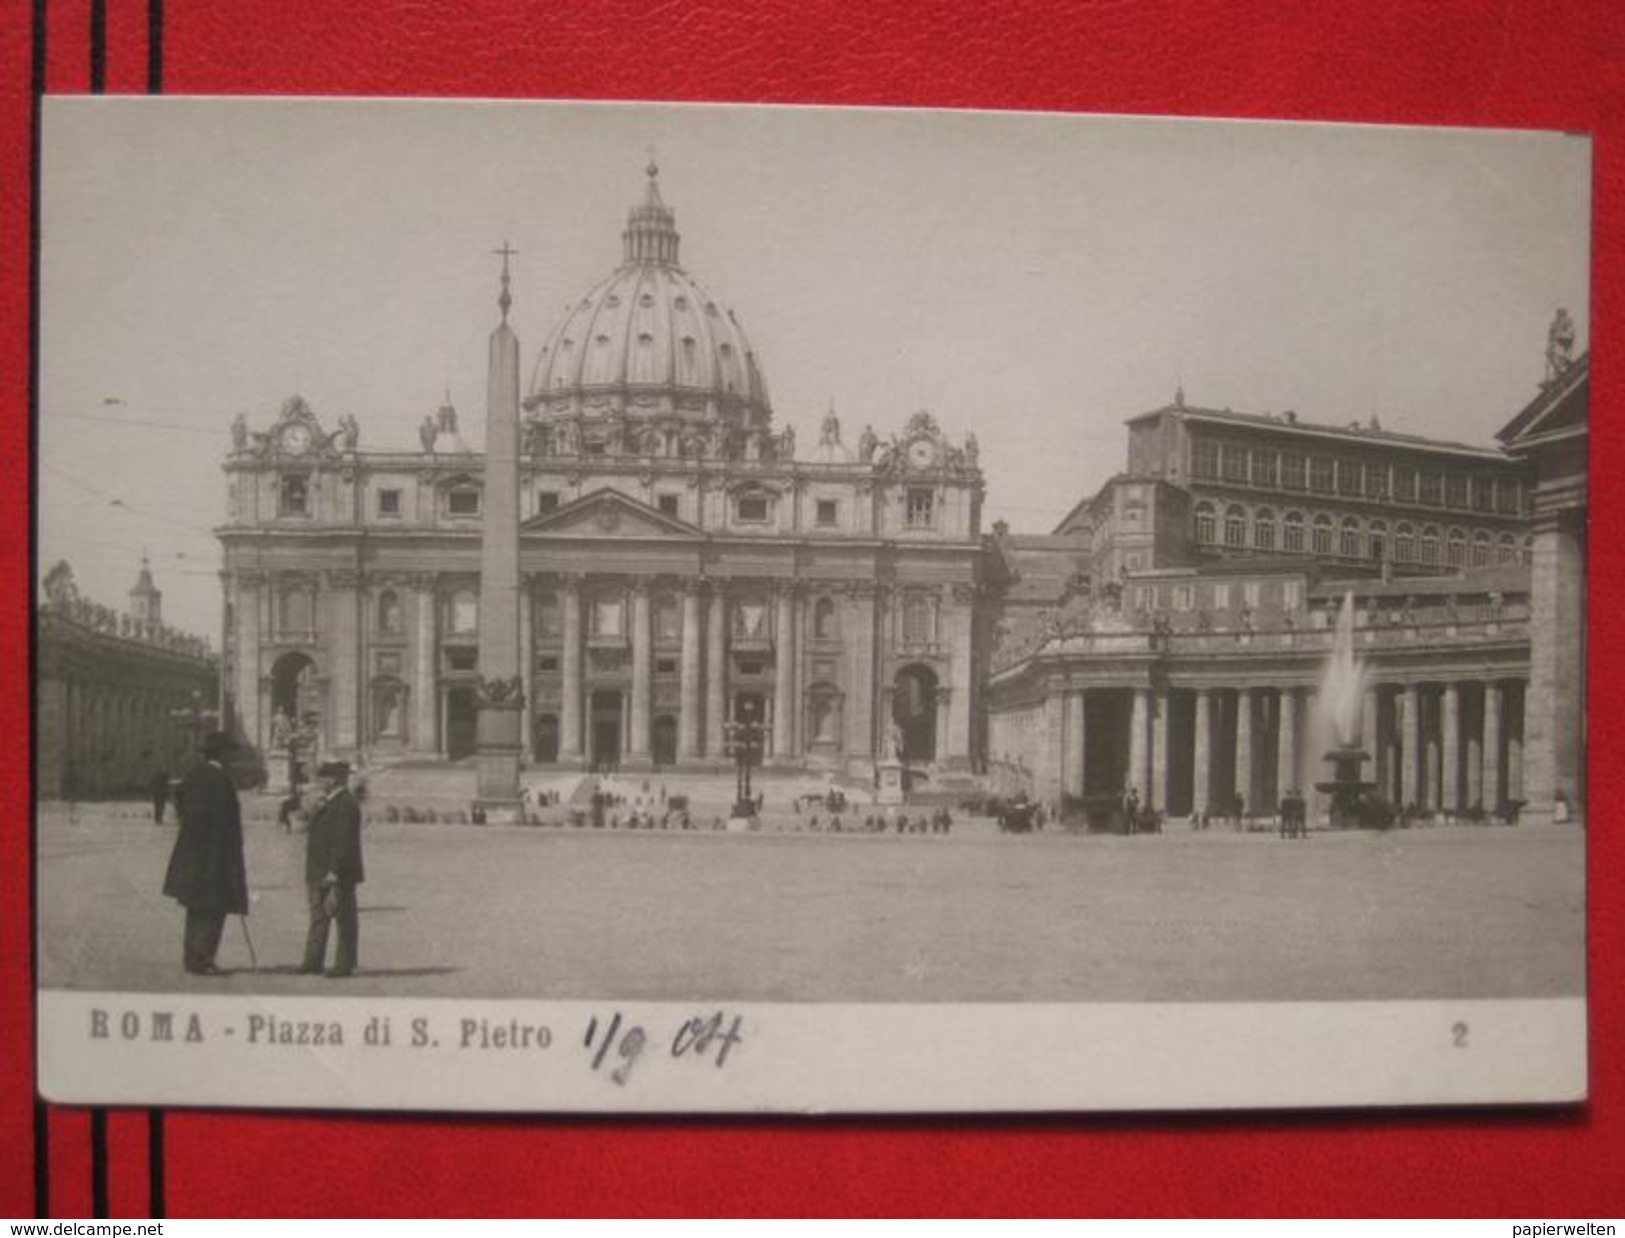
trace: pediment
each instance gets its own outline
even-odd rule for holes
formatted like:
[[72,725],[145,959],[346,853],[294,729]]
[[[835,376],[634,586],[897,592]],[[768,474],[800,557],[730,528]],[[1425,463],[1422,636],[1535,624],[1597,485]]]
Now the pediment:
[[522,536],[542,536],[687,541],[704,539],[704,532],[692,524],[654,509],[614,490],[604,488],[584,496],[549,513],[531,518],[521,525]]

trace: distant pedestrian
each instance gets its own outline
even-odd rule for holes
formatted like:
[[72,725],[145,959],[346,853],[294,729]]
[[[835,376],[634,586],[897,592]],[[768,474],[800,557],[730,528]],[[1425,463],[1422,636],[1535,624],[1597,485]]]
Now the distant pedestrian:
[[204,737],[200,759],[183,779],[175,799],[180,829],[165,876],[162,892],[186,907],[183,941],[183,965],[189,974],[209,976],[222,974],[215,961],[228,914],[247,915],[248,901],[240,804],[237,791],[223,763],[234,745],[227,735],[215,730]]
[[167,772],[160,767],[153,774],[149,784],[153,808],[153,819],[155,824],[162,824],[170,795],[170,780]]

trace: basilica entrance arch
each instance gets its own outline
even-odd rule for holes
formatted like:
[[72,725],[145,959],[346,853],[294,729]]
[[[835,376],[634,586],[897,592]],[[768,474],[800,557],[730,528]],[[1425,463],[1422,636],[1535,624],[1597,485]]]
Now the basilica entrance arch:
[[551,713],[538,715],[535,722],[534,746],[536,762],[540,764],[554,764],[558,762],[560,742],[560,732],[558,715]]
[[290,725],[307,719],[308,715],[320,712],[320,703],[317,697],[315,665],[311,657],[299,652],[289,652],[280,656],[273,665],[271,673],[271,703],[273,719],[279,715]]
[[445,700],[445,746],[447,760],[459,760],[473,754],[475,750],[477,709],[475,692],[472,687],[459,687],[448,690]]
[[619,767],[622,748],[622,693],[619,689],[595,690],[591,695],[591,749],[588,755],[590,768],[602,771],[613,771]]
[[903,746],[902,758],[911,763],[928,763],[936,759],[938,677],[930,667],[917,663],[903,667],[894,678],[892,706],[892,716],[901,734]]

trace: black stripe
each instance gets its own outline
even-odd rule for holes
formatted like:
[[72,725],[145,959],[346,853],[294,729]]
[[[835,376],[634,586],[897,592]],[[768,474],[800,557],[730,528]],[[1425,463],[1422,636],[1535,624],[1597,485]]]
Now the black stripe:
[[[28,546],[29,580],[37,579],[37,504],[40,234],[41,102],[46,78],[46,0],[34,0],[32,11],[32,41],[30,125],[29,358],[27,394],[30,473],[29,477]],[[49,1215],[48,1121],[46,1108],[35,1092],[33,1123],[35,1211],[41,1218]],[[31,1019],[35,1076],[37,1082],[39,1054],[38,1035],[37,915],[30,915],[28,928]],[[38,830],[34,799],[30,796],[29,837],[31,908],[39,908],[37,860]],[[34,676],[29,675],[29,751],[37,753],[36,694]],[[29,622],[29,666],[37,666],[37,624]]]
[[163,0],[149,0],[148,27],[148,73],[147,94],[160,94],[163,90],[162,74],[163,68],[162,46],[163,38]]
[[158,1108],[148,1110],[148,1161],[149,1217],[162,1220],[165,1215],[164,1136],[163,1110]]
[[92,1217],[98,1219],[107,1218],[109,1214],[107,1112],[104,1108],[93,1108],[90,1115]]
[[103,94],[105,89],[106,45],[106,0],[91,0],[90,17],[90,93]]

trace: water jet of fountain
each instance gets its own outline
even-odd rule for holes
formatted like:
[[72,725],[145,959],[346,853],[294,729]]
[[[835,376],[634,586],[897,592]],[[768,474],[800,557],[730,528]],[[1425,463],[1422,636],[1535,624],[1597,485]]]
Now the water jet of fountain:
[[1333,743],[1322,758],[1332,766],[1332,779],[1314,783],[1316,790],[1328,795],[1331,824],[1341,827],[1379,823],[1377,808],[1369,794],[1376,786],[1362,778],[1362,767],[1371,755],[1361,747],[1361,717],[1365,693],[1365,667],[1356,655],[1354,598],[1351,590],[1345,594],[1335,628],[1332,649],[1322,676],[1316,722]]

